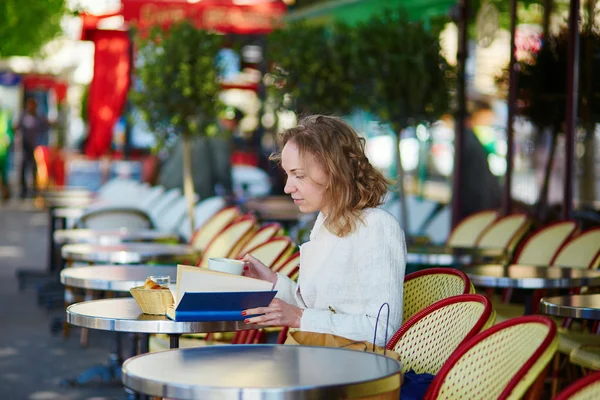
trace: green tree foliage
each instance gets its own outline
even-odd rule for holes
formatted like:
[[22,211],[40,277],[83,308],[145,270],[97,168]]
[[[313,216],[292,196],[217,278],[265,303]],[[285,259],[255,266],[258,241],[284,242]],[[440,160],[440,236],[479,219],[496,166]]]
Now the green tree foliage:
[[[558,36],[551,36],[535,57],[535,62],[531,64],[521,63],[518,78],[519,89],[518,95],[520,101],[519,113],[529,119],[537,126],[541,128],[551,127],[558,132],[565,120],[566,105],[568,32],[565,28]],[[583,124],[596,123],[600,122],[600,78],[595,74],[591,74],[587,71],[600,71],[600,35],[597,30],[589,29],[583,29],[580,37],[581,59],[579,63],[580,68],[579,111],[580,120]]]
[[1,0],[0,5],[0,58],[12,56],[28,56],[35,55],[43,45],[57,36],[62,30],[60,25],[61,19],[66,11],[65,0],[22,1],[16,0]]
[[131,92],[131,98],[160,142],[170,133],[192,135],[214,134],[220,105],[218,98],[220,87],[218,79],[220,71],[216,61],[216,56],[222,45],[222,36],[197,29],[187,21],[173,26],[167,32],[155,27],[146,39],[138,39],[138,48],[135,72],[141,87]]
[[139,40],[139,50],[137,55],[136,74],[139,79],[141,87],[131,93],[131,99],[140,110],[149,127],[155,134],[160,144],[169,134],[182,135],[184,190],[187,200],[192,232],[194,229],[194,220],[193,216],[194,194],[191,166],[191,137],[195,135],[208,135],[217,133],[217,118],[221,107],[218,100],[220,68],[217,64],[216,56],[222,45],[224,37],[194,28],[188,21],[171,26],[167,32],[157,28],[152,30],[148,38]]
[[[272,68],[266,80],[271,89],[271,94],[279,105],[284,105],[300,113],[348,113],[354,105],[355,85],[357,79],[355,67],[356,57],[353,45],[354,31],[343,24],[335,24],[332,29],[322,26],[309,25],[305,23],[293,23],[271,33],[268,40],[268,54]],[[285,100],[291,95],[291,105]]]
[[357,36],[361,39],[357,42],[358,64],[361,88],[359,99],[364,107],[376,113],[385,121],[390,122],[398,133],[405,128],[423,122],[433,122],[449,110],[450,100],[450,88],[453,83],[454,71],[440,53],[441,49],[438,38],[438,32],[425,29],[421,23],[410,22],[402,10],[389,10],[384,13],[357,25]]

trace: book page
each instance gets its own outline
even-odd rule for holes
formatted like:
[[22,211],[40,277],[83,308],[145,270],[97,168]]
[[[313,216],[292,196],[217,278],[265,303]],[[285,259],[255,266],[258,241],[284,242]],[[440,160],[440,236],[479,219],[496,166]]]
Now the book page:
[[177,277],[175,301],[175,307],[176,309],[185,292],[238,292],[261,291],[271,291],[273,287],[272,283],[258,279],[215,271],[204,268],[181,265],[177,265]]

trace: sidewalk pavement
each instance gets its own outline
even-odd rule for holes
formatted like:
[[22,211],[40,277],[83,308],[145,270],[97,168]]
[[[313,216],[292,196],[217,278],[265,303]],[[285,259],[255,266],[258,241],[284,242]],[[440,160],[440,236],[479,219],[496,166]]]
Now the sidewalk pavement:
[[[8,204],[0,205],[0,389],[0,398],[10,400],[48,400],[63,399],[70,400],[87,399],[94,400],[127,398],[121,384],[96,382],[83,387],[70,387],[61,385],[61,381],[75,377],[88,368],[107,363],[114,333],[99,331],[90,331],[88,348],[82,348],[79,344],[79,328],[72,327],[69,338],[63,338],[61,333],[51,334],[50,327],[53,320],[65,314],[61,307],[48,310],[37,305],[37,295],[35,287],[30,286],[19,292],[16,270],[23,267],[43,271],[46,267],[48,245],[47,240],[48,218],[46,210],[36,210],[31,201],[11,200]],[[123,351],[128,351],[125,341]]]

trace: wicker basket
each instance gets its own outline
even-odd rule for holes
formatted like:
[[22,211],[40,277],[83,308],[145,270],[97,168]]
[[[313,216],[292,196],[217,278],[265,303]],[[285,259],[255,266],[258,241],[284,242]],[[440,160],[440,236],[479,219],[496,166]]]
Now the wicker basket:
[[171,291],[167,288],[159,289],[144,289],[142,285],[141,287],[135,287],[130,289],[130,292],[144,314],[165,315],[168,307],[172,305],[174,301]]

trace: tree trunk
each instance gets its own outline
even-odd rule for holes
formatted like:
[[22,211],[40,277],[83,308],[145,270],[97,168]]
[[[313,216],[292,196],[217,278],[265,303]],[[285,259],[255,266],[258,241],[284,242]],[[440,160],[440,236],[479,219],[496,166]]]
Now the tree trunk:
[[184,193],[187,203],[188,213],[191,231],[193,233],[195,228],[194,219],[194,188],[192,176],[191,147],[191,138],[189,132],[184,132],[182,144],[183,146],[183,173]]
[[579,199],[582,204],[590,203],[594,201],[596,196],[595,161],[595,123],[592,119],[591,113],[594,104],[593,87],[593,45],[590,31],[592,30],[594,19],[595,0],[588,0],[587,5],[587,16],[588,20],[584,26],[587,32],[584,35],[582,64],[583,62],[583,80],[582,85],[584,101],[582,101],[582,109],[581,120],[582,124],[585,128],[584,147],[583,157],[581,161],[581,169],[582,173],[579,182]]
[[403,229],[406,235],[409,236],[409,232],[408,211],[407,203],[405,194],[406,194],[404,183],[404,176],[405,176],[402,164],[402,159],[400,151],[400,131],[396,135],[398,144],[396,153],[397,159],[397,171],[398,181],[397,186],[399,197],[400,210],[400,214],[403,225]]
[[554,0],[544,0],[544,6],[543,4],[544,9],[543,20],[543,40],[546,41],[549,36],[550,32],[550,27],[551,17],[553,6]]
[[553,166],[557,143],[557,137],[556,139],[557,131],[552,131],[550,137],[551,142],[548,156],[544,170],[544,174],[542,186],[540,190],[538,198],[536,214],[540,220],[544,221],[546,215],[548,203],[548,196],[550,180]]

